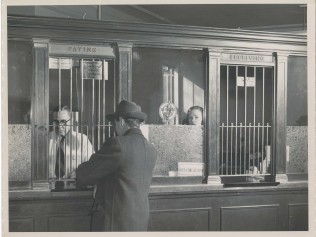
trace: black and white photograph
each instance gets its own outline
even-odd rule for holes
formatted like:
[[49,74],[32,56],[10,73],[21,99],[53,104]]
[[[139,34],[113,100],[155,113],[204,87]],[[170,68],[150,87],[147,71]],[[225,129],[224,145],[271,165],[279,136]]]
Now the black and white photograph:
[[2,169],[2,235],[7,236],[26,234],[59,235],[65,232],[87,236],[109,232],[121,233],[132,232],[186,236],[222,234],[252,236],[267,234],[294,236],[313,236],[315,232],[315,96],[315,0],[295,1],[159,1],[57,1],[45,3],[39,1],[7,0],[2,2],[2,120]]

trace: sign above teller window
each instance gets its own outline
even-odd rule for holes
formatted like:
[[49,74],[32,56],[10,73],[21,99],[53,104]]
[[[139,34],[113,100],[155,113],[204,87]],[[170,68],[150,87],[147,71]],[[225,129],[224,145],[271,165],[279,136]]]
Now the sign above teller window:
[[79,45],[55,44],[49,44],[49,54],[52,55],[77,55],[84,56],[82,55],[93,56],[98,56],[114,58],[115,56],[114,52],[112,47],[108,46],[83,45]]
[[269,65],[274,64],[274,57],[271,55],[251,54],[230,53],[229,53],[222,53],[221,56],[221,63],[233,63],[250,64]]

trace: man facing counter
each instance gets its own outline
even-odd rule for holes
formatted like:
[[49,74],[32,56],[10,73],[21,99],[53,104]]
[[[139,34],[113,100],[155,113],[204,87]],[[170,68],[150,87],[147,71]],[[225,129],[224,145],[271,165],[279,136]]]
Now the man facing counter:
[[149,143],[140,130],[140,123],[146,119],[146,114],[142,112],[140,107],[134,103],[124,100],[119,103],[115,113],[107,116],[109,120],[114,122],[114,125],[117,136],[111,138],[102,146],[100,150],[93,154],[88,162],[83,163],[78,167],[77,176],[77,185],[91,185],[96,184],[97,188],[95,196],[95,203],[97,211],[92,215],[92,231],[146,231],[149,217],[149,204],[148,197],[153,171],[157,157],[157,153],[153,145]]

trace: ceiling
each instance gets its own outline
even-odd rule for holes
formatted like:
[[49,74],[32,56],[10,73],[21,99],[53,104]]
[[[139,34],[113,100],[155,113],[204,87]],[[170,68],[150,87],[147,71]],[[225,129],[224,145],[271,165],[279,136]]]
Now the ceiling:
[[269,31],[306,32],[306,12],[307,10],[306,5],[294,4],[177,4],[151,5],[90,5],[80,6],[76,5],[68,6],[38,6],[8,7],[8,15],[29,15],[55,17],[70,18],[92,20],[102,20],[155,23],[209,27],[230,28],[235,29],[239,28],[243,29],[264,30]]
[[139,6],[162,17],[171,21],[176,24],[200,26],[207,26],[225,28],[239,28],[260,27],[264,27],[292,25],[299,25],[304,26],[306,16],[304,16],[306,8],[302,7],[299,5],[262,5],[258,4],[252,5],[239,4],[231,5],[226,4],[218,5],[204,5],[147,5]]

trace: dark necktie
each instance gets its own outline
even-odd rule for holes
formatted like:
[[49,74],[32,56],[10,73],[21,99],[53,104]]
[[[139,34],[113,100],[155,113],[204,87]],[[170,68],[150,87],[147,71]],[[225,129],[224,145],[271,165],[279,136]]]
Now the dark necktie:
[[59,178],[63,177],[65,173],[64,170],[64,150],[63,152],[64,146],[64,142],[65,138],[63,135],[60,140],[60,144],[59,145],[57,148],[57,154],[56,158],[55,173],[57,178]]

